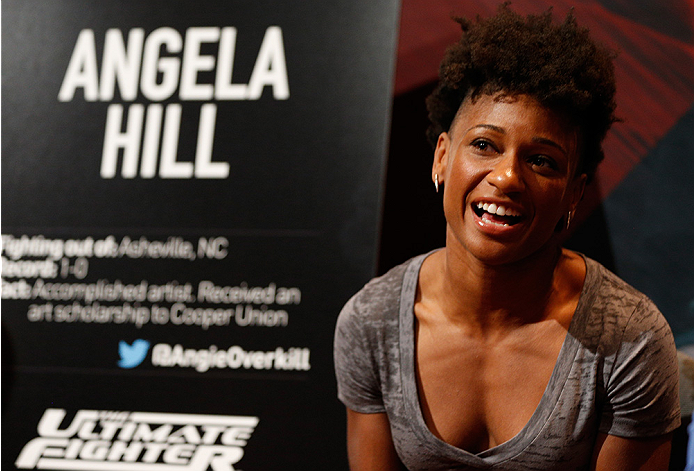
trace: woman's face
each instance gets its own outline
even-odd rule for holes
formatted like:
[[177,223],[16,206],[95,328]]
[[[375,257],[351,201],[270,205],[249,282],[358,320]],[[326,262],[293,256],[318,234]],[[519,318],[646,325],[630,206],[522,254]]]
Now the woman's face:
[[439,137],[432,171],[443,185],[444,212],[447,220],[447,245],[455,244],[478,259],[490,264],[513,263],[549,246],[556,233],[557,224],[565,219],[568,212],[574,210],[581,197],[585,183],[585,175],[575,176],[578,158],[578,132],[559,115],[544,107],[528,95],[482,95],[474,103],[468,98],[462,105],[449,132]]

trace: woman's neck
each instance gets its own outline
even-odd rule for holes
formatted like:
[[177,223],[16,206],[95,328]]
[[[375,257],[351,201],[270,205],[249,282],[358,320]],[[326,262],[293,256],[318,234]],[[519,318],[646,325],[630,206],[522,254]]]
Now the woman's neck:
[[565,256],[559,244],[552,244],[522,260],[512,263],[493,265],[480,261],[461,248],[447,246],[444,250],[437,253],[431,263],[428,281],[432,298],[442,314],[450,321],[459,324],[465,324],[482,334],[486,331],[504,329],[542,320],[546,317],[551,303],[555,302],[557,291],[562,291],[558,284],[556,273],[564,263]]

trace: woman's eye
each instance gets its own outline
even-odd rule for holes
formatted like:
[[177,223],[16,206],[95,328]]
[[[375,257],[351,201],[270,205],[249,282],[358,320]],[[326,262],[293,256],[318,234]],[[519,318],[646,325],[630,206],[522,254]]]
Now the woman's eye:
[[485,151],[490,151],[495,150],[489,141],[478,139],[474,141],[473,141],[471,145],[477,150],[487,152]]
[[557,166],[555,162],[551,159],[545,156],[541,155],[536,155],[529,158],[529,162],[532,166],[547,169],[557,170]]

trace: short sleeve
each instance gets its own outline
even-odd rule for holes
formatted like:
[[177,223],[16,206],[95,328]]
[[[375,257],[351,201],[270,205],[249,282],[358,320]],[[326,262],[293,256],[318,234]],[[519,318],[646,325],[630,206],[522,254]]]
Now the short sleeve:
[[601,417],[600,432],[627,438],[638,438],[653,437],[670,432],[680,425],[679,390],[679,379],[676,347],[670,328],[663,316],[649,299],[644,298],[637,306],[626,324],[610,375],[606,385],[606,399]]
[[334,348],[334,360],[338,391],[338,397],[349,409],[362,413],[376,413],[385,412],[378,376],[377,363],[375,359],[375,346],[369,337],[373,337],[373,332],[369,332],[369,324],[360,314],[357,308],[357,294],[346,304],[339,315],[335,331]]

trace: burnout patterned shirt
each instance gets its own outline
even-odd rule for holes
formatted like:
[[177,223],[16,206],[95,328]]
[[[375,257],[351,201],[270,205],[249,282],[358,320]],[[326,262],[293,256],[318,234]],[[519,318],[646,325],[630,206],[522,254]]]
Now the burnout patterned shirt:
[[672,431],[680,424],[676,351],[671,331],[665,319],[650,300],[593,260],[586,258],[587,273],[578,305],[548,384],[537,408],[525,427],[512,439],[475,455],[446,443],[430,432],[423,418],[417,392],[414,351],[415,331],[414,303],[419,270],[426,255],[421,255],[371,281],[346,304],[338,318],[334,349],[339,398],[348,408],[361,413],[387,413],[395,446],[401,461],[411,470],[519,470],[580,470],[588,468],[598,431],[622,437],[653,437]]

